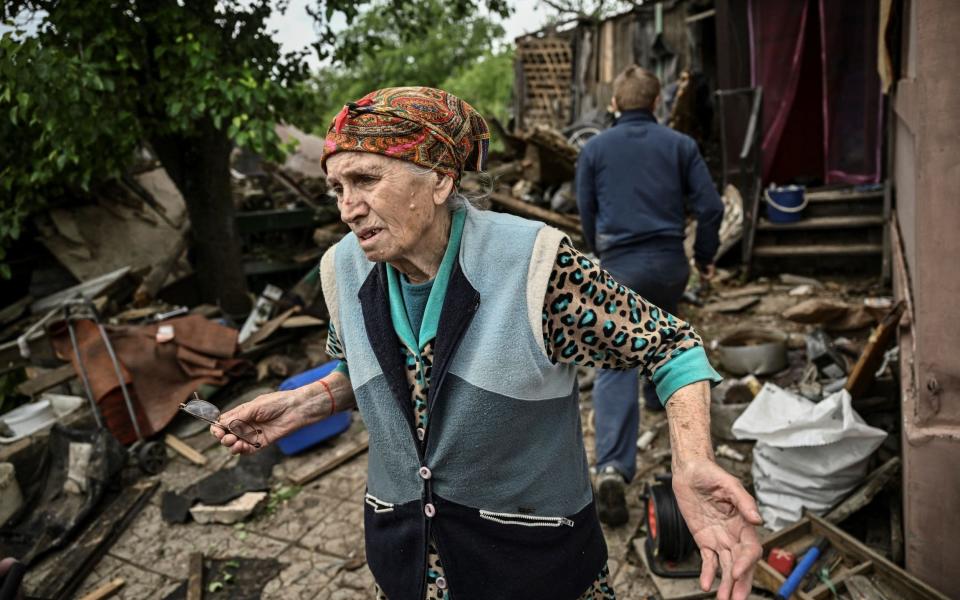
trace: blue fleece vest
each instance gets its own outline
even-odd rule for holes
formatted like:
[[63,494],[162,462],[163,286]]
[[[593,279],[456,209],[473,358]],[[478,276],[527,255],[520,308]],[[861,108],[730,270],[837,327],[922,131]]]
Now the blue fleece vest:
[[468,209],[457,262],[449,279],[437,331],[428,399],[429,427],[423,441],[416,436],[400,347],[391,321],[385,265],[369,262],[351,233],[324,256],[323,285],[331,315],[343,345],[358,406],[371,436],[365,522],[368,562],[380,586],[391,600],[422,600],[426,543],[432,536],[438,544],[451,594],[457,600],[515,598],[577,598],[591,583],[606,559],[606,550],[595,514],[579,415],[575,366],[552,364],[543,348],[541,314],[547,281],[562,234],[541,224],[502,214]]

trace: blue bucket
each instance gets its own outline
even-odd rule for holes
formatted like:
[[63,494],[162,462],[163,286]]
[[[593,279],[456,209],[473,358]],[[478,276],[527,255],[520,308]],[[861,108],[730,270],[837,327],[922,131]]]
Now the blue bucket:
[[[278,448],[286,455],[293,455],[304,451],[323,441],[338,435],[350,427],[351,419],[351,411],[345,411],[333,415],[327,418],[299,429],[291,433],[277,441]],[[323,378],[335,369],[339,361],[335,360],[315,368],[293,376],[282,382],[278,389],[280,391],[289,391]]]
[[790,185],[781,187],[771,187],[766,190],[765,197],[767,204],[766,210],[768,221],[776,223],[790,223],[799,221],[803,218],[802,213],[807,204],[803,186]]

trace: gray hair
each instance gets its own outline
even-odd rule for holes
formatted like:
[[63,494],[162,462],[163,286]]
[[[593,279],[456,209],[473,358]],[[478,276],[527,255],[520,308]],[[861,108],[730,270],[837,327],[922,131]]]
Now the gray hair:
[[[446,200],[446,204],[451,212],[469,206],[479,210],[485,210],[489,208],[489,197],[493,190],[493,179],[487,172],[470,173],[471,179],[479,184],[477,190],[464,191],[458,187],[453,190]],[[420,177],[426,177],[437,173],[433,169],[411,163],[405,162],[404,166],[413,174]]]

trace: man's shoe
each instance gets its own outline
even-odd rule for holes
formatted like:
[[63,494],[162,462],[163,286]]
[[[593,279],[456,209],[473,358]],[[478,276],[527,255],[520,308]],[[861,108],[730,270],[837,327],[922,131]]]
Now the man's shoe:
[[626,524],[629,518],[625,497],[625,479],[613,466],[607,466],[597,477],[598,516],[601,522],[609,526],[614,527]]

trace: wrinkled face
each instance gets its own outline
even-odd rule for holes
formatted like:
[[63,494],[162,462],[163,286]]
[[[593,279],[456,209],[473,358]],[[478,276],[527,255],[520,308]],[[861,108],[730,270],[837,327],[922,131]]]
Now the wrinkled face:
[[449,177],[438,177],[435,173],[417,174],[406,162],[371,153],[357,152],[341,152],[330,157],[326,163],[328,184],[336,196],[341,218],[357,236],[361,247],[370,261],[392,262],[408,258],[435,227],[435,219],[441,210],[446,210],[443,204],[452,187]]

